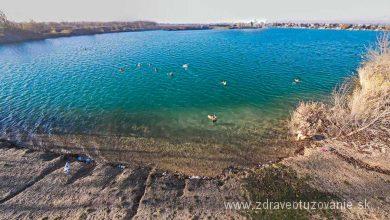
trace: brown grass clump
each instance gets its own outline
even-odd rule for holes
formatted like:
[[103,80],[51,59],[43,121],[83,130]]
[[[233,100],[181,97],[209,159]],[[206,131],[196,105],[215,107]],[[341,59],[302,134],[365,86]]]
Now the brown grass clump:
[[318,102],[300,103],[297,109],[293,112],[290,123],[290,129],[299,141],[300,140],[313,137],[315,135],[322,135],[328,138],[339,139],[356,135],[360,137],[364,137],[368,140],[378,136],[383,141],[389,143],[390,139],[390,46],[389,35],[385,34],[378,39],[378,47],[375,49],[370,49],[363,64],[358,70],[358,75],[352,77],[335,90],[332,96],[332,102],[328,104]]
[[324,132],[325,125],[327,121],[323,119],[327,118],[326,114],[327,110],[325,104],[318,102],[310,102],[306,103],[302,101],[294,112],[293,112],[290,124],[291,129],[296,136],[297,140],[301,140],[306,139],[320,133]]

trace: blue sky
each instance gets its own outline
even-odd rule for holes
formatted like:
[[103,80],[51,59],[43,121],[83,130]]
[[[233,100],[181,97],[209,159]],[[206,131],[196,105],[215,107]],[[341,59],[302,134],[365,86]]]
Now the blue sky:
[[390,0],[266,0],[170,0],[51,0],[1,0],[0,9],[4,11],[11,20],[20,21],[27,21],[31,19],[38,21],[111,21],[118,20],[122,21],[133,20],[151,20],[159,22],[174,23],[204,23],[227,22],[258,19],[256,20],[279,21],[337,21],[360,22],[383,22],[390,23]]

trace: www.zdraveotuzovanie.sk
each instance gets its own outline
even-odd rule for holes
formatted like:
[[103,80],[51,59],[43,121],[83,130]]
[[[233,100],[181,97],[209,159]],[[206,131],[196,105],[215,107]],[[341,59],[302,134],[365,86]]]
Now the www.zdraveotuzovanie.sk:
[[369,204],[367,200],[361,202],[341,201],[326,201],[328,202],[320,201],[300,201],[302,200],[296,201],[270,201],[267,199],[266,201],[256,202],[248,201],[250,202],[233,201],[235,202],[224,202],[225,209],[236,210],[267,210],[290,209],[295,209],[314,210],[321,209],[323,210],[328,209],[332,210],[345,209],[350,209],[354,207],[365,209],[370,209]]

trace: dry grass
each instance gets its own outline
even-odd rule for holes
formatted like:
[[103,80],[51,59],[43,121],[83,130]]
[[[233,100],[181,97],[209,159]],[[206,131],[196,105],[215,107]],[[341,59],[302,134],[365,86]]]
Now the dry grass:
[[365,60],[362,65],[358,70],[358,74],[347,80],[332,93],[332,102],[328,104],[318,102],[300,103],[297,109],[293,112],[290,123],[290,128],[292,132],[299,140],[313,137],[315,135],[322,135],[328,138],[337,139],[347,138],[352,136],[362,138],[369,141],[379,139],[384,143],[389,143],[390,139],[390,43],[389,34],[384,34],[378,40],[378,44],[377,48],[371,48],[367,54]]
[[326,127],[327,120],[323,120],[327,118],[326,112],[327,114],[327,109],[325,104],[318,102],[310,102],[306,103],[302,101],[297,108],[293,113],[290,124],[291,129],[296,136],[298,140],[306,139],[320,133],[324,133],[325,132],[324,128]]

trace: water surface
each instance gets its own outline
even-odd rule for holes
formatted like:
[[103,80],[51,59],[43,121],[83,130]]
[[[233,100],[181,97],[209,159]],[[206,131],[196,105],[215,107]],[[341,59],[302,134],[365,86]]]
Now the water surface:
[[[77,135],[110,137],[115,136],[160,140],[170,144],[175,144],[192,143],[200,143],[211,148],[220,145],[227,148],[244,150],[249,153],[254,149],[264,147],[260,140],[270,138],[270,129],[281,120],[286,119],[299,100],[324,100],[338,83],[353,73],[358,66],[367,46],[374,44],[377,32],[365,31],[305,30],[291,29],[254,30],[160,31],[120,33],[52,39],[0,46],[0,135],[4,138],[26,141],[41,135]],[[215,125],[207,119],[207,115],[213,113],[220,118]],[[302,83],[294,84],[294,78],[299,78]],[[221,84],[222,79],[227,81],[227,87]],[[188,64],[188,70],[183,69],[182,64]],[[124,73],[119,72],[119,68],[124,68]]]

